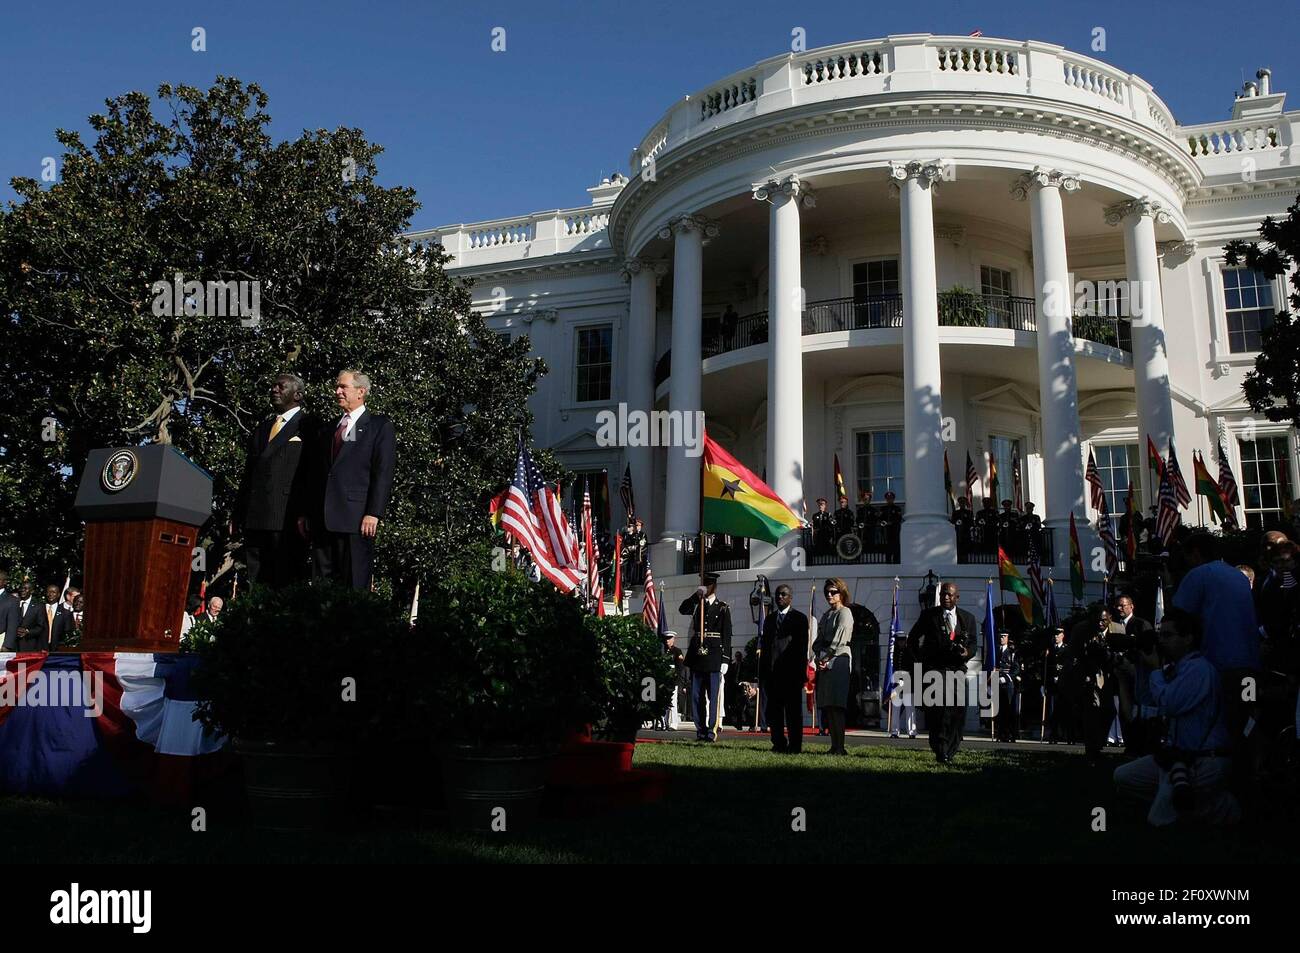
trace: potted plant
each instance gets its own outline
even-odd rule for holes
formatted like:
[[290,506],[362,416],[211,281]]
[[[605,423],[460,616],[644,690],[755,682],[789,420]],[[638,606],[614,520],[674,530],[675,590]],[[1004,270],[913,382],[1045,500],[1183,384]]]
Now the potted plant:
[[600,675],[602,692],[599,731],[600,737],[614,742],[631,743],[643,723],[663,715],[669,707],[675,678],[674,668],[659,635],[648,628],[639,616],[589,617],[585,623],[593,632],[599,649]]
[[409,690],[412,708],[435,729],[442,757],[444,790],[455,821],[474,828],[516,830],[533,822],[539,810],[549,763],[558,745],[580,725],[593,722],[600,713],[602,691],[595,631],[584,623],[580,603],[547,584],[534,584],[518,571],[495,572],[483,566],[449,574],[423,594],[408,669],[416,677]]
[[954,286],[939,295],[940,324],[946,326],[971,327],[987,327],[986,305],[982,296],[973,290],[962,286]]
[[199,657],[191,682],[199,701],[195,716],[213,731],[229,737],[244,763],[245,786],[254,823],[264,829],[299,830],[322,827],[338,817],[354,753],[376,734],[375,727],[394,703],[399,667],[393,663],[408,635],[404,620],[383,597],[332,584],[303,585],[278,590],[256,587],[230,604],[216,621],[206,624],[192,641]]

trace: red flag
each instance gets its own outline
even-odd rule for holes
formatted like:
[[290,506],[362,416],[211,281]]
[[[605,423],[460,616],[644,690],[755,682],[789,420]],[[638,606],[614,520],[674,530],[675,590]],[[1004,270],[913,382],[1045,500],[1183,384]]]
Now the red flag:
[[196,615],[201,615],[206,613],[206,595],[207,581],[205,577],[201,582],[199,594],[199,604],[196,611]]
[[647,562],[644,587],[644,599],[642,617],[645,624],[651,631],[658,631],[660,613],[657,595],[655,588],[651,566]]

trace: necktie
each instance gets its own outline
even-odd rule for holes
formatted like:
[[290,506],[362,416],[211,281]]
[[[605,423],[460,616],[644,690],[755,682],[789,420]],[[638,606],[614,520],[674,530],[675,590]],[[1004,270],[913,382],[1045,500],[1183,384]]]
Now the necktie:
[[945,622],[945,629],[951,642],[955,640],[955,629],[952,623],[951,617],[946,611],[944,616]]
[[55,612],[55,607],[51,604],[47,604],[47,619],[48,625],[52,628]]
[[333,436],[331,452],[332,454],[332,459],[336,459],[340,451],[343,440],[350,418],[345,415],[340,421]]
[[271,429],[268,442],[273,441],[284,425],[285,423],[285,417],[278,416]]

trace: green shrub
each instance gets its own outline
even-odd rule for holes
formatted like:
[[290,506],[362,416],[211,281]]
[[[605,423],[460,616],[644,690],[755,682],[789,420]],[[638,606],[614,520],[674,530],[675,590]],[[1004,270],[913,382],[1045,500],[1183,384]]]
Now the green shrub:
[[494,572],[486,568],[454,572],[423,592],[408,665],[410,715],[417,724],[430,724],[441,742],[485,746],[508,744],[555,744],[600,716],[603,696],[595,631],[584,623],[580,603],[547,584],[533,584],[519,571]]
[[642,723],[660,716],[669,708],[675,684],[675,671],[661,638],[647,627],[639,616],[588,616],[584,622],[598,645],[602,693],[599,721],[606,735],[624,737],[635,733]]
[[409,637],[406,622],[382,596],[332,584],[303,584],[277,591],[257,586],[230,603],[216,620],[189,633],[199,656],[192,683],[199,701],[196,717],[216,732],[244,740],[344,748],[381,737],[402,689],[398,676],[403,670],[393,662]]

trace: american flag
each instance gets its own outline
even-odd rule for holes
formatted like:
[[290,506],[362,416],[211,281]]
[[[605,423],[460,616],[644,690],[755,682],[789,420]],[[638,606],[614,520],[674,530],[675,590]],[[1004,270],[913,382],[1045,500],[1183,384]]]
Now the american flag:
[[1127,520],[1127,527],[1125,545],[1126,558],[1131,561],[1136,557],[1137,533],[1137,516],[1134,506],[1134,487],[1130,479],[1125,504],[1125,508]]
[[599,571],[599,554],[594,544],[593,533],[593,525],[589,485],[584,485],[583,512],[582,516],[584,544],[587,564],[587,579],[586,590],[593,610],[599,616],[605,616],[602,584]]
[[965,496],[969,508],[973,508],[973,489],[978,477],[976,470],[973,463],[969,451],[967,454],[965,479],[966,483]]
[[1104,545],[1106,556],[1107,575],[1113,577],[1117,569],[1118,555],[1117,542],[1110,514],[1103,494],[1097,526],[1099,536]]
[[1227,503],[1227,519],[1224,524],[1236,527],[1236,508],[1242,500],[1236,492],[1236,477],[1232,476],[1232,469],[1227,461],[1227,451],[1223,450],[1223,446],[1221,442],[1217,447],[1219,458],[1219,491]]
[[514,477],[508,489],[502,510],[501,525],[508,536],[517,539],[528,552],[540,572],[563,592],[571,592],[581,584],[582,577],[577,567],[576,543],[566,522],[558,500],[546,483],[521,439]]
[[1030,532],[1028,536],[1027,567],[1027,572],[1033,594],[1039,605],[1043,607],[1046,613],[1047,597],[1046,588],[1043,580],[1041,562],[1035,537],[1037,534]]
[[1169,452],[1169,456],[1166,469],[1170,471],[1171,481],[1175,494],[1177,505],[1186,508],[1191,503],[1191,495],[1181,472],[1177,459],[1174,444],[1171,437]]
[[620,497],[624,507],[625,513],[628,518],[634,517],[635,513],[633,486],[629,463],[625,467],[625,472],[620,485]]
[[645,576],[642,618],[646,626],[653,631],[658,631],[660,611],[659,602],[655,588],[651,567],[647,564]]
[[1162,475],[1159,486],[1157,524],[1157,533],[1163,545],[1168,546],[1174,535],[1179,519],[1177,497],[1171,478],[1172,467],[1166,466]]
[[1094,510],[1101,511],[1104,504],[1104,490],[1092,449],[1090,447],[1086,471],[1086,480],[1089,485],[1091,504]]

